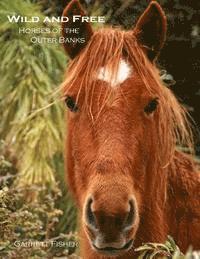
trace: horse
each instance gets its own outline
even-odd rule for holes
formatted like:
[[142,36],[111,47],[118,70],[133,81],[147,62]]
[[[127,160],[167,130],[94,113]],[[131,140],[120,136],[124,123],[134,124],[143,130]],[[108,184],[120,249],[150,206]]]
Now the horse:
[[[157,59],[166,37],[166,16],[161,6],[155,1],[151,1],[136,23],[133,29],[125,31],[118,27],[103,26],[94,31],[90,23],[82,19],[69,19],[69,23],[62,23],[63,38],[76,37],[77,41],[67,41],[63,44],[67,54],[71,59],[62,85],[63,97],[67,106],[67,131],[65,156],[67,173],[67,183],[79,210],[80,242],[81,256],[85,259],[105,259],[114,258],[123,259],[136,258],[135,248],[146,242],[165,242],[168,235],[172,236],[181,250],[185,252],[191,244],[194,249],[200,249],[200,177],[198,165],[194,160],[192,155],[184,153],[180,147],[186,148],[192,152],[193,148],[193,141],[191,125],[186,109],[178,101],[170,89],[162,82]],[[63,11],[63,17],[82,17],[87,16],[78,0],[72,0]]]

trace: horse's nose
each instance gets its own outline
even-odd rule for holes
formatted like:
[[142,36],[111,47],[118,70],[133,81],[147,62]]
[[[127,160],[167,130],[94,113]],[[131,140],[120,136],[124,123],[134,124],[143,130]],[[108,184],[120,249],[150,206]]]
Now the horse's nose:
[[[134,224],[136,211],[135,206],[134,200],[132,199],[128,200],[126,205],[125,203],[123,207],[120,207],[116,213],[112,213],[112,208],[107,207],[106,211],[105,209],[101,207],[95,206],[95,202],[98,202],[89,197],[88,199],[85,208],[85,222],[88,227],[92,230],[101,232],[106,234],[106,233],[110,232],[111,233],[122,232],[130,230],[133,226]],[[118,204],[114,204],[111,206],[115,208],[115,206]],[[98,207],[98,210],[93,208]],[[110,233],[108,236],[112,236]]]

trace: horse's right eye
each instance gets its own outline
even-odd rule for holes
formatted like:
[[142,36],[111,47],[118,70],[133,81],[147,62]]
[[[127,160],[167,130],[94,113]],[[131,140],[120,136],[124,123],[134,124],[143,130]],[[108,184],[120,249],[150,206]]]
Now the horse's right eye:
[[78,105],[77,107],[76,103],[72,97],[68,96],[67,96],[65,100],[65,103],[67,107],[68,107],[70,111],[75,112],[79,111],[78,110]]

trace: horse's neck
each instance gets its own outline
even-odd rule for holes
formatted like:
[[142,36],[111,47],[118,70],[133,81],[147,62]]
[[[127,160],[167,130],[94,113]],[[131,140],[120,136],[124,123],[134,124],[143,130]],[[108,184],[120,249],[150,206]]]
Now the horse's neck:
[[[185,207],[186,203],[190,201],[190,197],[194,194],[195,189],[197,195],[197,174],[194,173],[195,168],[192,161],[189,156],[179,152],[176,152],[174,157],[169,166],[164,169],[161,169],[157,174],[154,179],[151,186],[145,191],[145,195],[142,215],[141,216],[141,221],[140,228],[138,232],[138,242],[144,242],[148,241],[157,242],[165,241],[167,234],[173,233],[170,228],[175,226],[173,224],[176,216],[175,213],[180,207],[180,210]],[[153,171],[149,172],[153,175]]]
[[180,199],[186,195],[190,196],[193,192],[199,181],[199,177],[200,175],[198,171],[198,167],[194,160],[193,160],[191,156],[179,151],[176,151],[174,157],[174,158],[168,170],[168,195],[169,197],[172,193],[176,195],[176,197],[179,197]]
[[[177,200],[177,198],[183,199],[182,198],[186,193],[189,197],[194,190],[198,184],[200,179],[200,175],[197,168],[199,167],[195,165],[197,165],[190,155],[184,153],[176,150],[174,156],[170,163],[166,168],[160,169],[155,178],[154,187],[154,195],[152,198],[154,202],[156,197],[161,197],[155,200],[159,200],[164,206],[166,202],[171,196],[173,192]],[[153,171],[152,174],[153,176]]]
[[169,168],[168,175],[168,190],[166,212],[167,216],[168,232],[178,243],[184,249],[186,249],[190,241],[192,244],[192,238],[195,245],[195,240],[199,240],[199,234],[198,230],[196,236],[192,234],[196,230],[195,225],[197,226],[200,222],[200,216],[199,212],[200,204],[200,173],[198,167],[195,163],[190,156],[180,152],[176,152],[173,163],[173,167]]

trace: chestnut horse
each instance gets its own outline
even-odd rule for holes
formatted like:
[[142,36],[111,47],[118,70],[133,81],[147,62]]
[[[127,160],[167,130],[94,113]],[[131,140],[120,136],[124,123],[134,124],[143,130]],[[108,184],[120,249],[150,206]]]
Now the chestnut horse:
[[[200,175],[197,169],[197,165],[190,156],[183,153],[176,146],[192,147],[191,132],[185,109],[178,102],[170,90],[161,81],[158,69],[154,63],[164,43],[166,31],[166,17],[158,2],[152,1],[137,22],[133,30],[125,31],[118,28],[101,28],[94,33],[90,23],[79,19],[62,24],[63,36],[66,40],[64,47],[71,59],[63,86],[65,101],[69,109],[68,117],[66,158],[67,166],[68,183],[75,199],[79,210],[81,249],[81,256],[85,259],[117,258],[122,259],[136,257],[134,249],[145,242],[165,242],[168,234],[172,236],[183,251],[187,250],[190,244],[195,249],[200,249]],[[64,10],[63,16],[71,17],[75,15],[82,17],[86,15],[77,0],[72,0]]]

